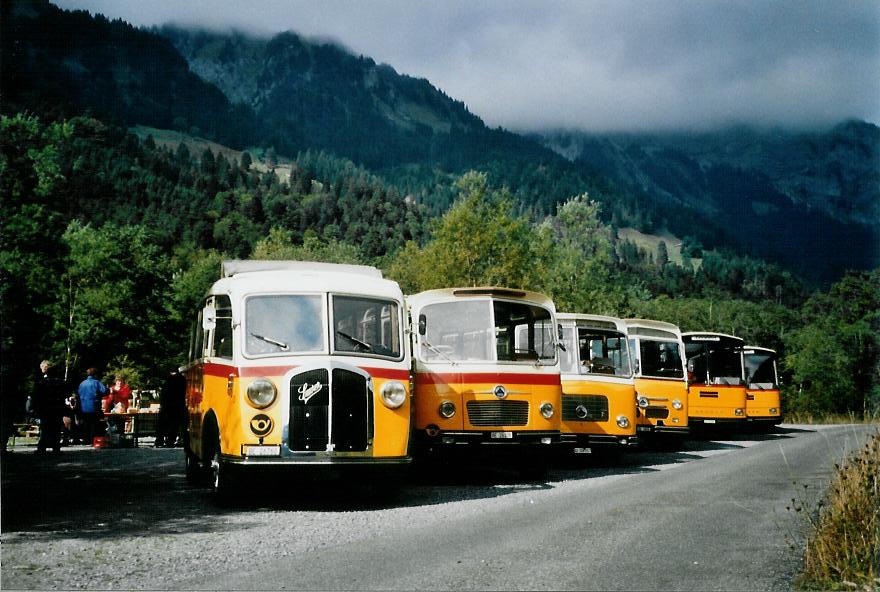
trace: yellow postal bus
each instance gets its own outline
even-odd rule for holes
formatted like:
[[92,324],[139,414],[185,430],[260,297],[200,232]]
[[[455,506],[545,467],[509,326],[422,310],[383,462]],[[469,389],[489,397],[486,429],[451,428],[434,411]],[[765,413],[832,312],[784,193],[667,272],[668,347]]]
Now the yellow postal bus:
[[770,349],[753,346],[746,346],[743,352],[743,357],[745,368],[747,389],[746,394],[746,411],[747,421],[754,427],[761,431],[771,430],[781,422],[781,402],[776,363],[776,352]]
[[661,321],[642,319],[625,319],[626,323],[635,378],[635,391],[638,408],[635,414],[638,433],[687,435],[689,431],[688,414],[688,389],[684,356],[684,347],[679,326]]
[[414,436],[424,454],[440,455],[459,449],[484,452],[489,449],[541,450],[537,446],[557,443],[559,438],[559,408],[561,391],[556,352],[557,347],[555,308],[550,298],[533,292],[493,287],[430,290],[406,297],[414,329]]
[[742,351],[744,342],[739,337],[709,332],[683,333],[682,338],[685,345],[689,385],[689,399],[688,404],[689,422],[692,427],[698,427],[722,424],[734,425],[745,424],[746,392],[743,373]]
[[388,467],[407,464],[410,429],[410,358],[405,344],[403,296],[397,283],[384,279],[378,269],[362,266],[283,261],[224,261],[221,279],[211,287],[195,325],[187,374],[188,423],[184,445],[188,477],[210,468],[215,491],[228,490],[234,474],[258,467],[279,469],[307,465]]
[[562,378],[562,436],[571,435],[576,439],[575,453],[609,452],[615,453],[638,443],[636,432],[636,399],[625,323],[621,319],[596,315],[559,313],[558,317],[561,327],[564,350],[560,354],[560,367]]

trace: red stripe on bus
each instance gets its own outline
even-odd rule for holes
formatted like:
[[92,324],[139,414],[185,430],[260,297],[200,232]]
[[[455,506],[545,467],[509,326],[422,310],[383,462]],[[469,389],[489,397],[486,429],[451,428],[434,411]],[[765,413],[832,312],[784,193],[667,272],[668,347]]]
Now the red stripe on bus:
[[503,383],[557,386],[561,384],[559,374],[551,374],[484,373],[418,373],[415,380],[417,384],[443,384],[460,382],[465,383],[491,383],[498,384]]
[[[296,365],[274,366],[260,366],[237,368],[230,365],[209,363],[204,366],[204,375],[227,378],[230,374],[243,377],[276,376],[283,375],[297,367]],[[399,380],[405,382],[409,380],[410,374],[407,369],[391,369],[371,367],[360,367],[372,376],[378,378]]]

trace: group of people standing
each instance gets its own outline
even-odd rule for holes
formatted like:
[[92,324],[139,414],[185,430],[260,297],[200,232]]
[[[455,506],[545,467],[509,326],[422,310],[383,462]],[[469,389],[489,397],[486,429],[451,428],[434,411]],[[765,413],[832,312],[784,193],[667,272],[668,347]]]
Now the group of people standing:
[[[64,439],[91,445],[94,437],[103,434],[101,421],[107,411],[107,431],[121,434],[124,430],[124,417],[114,417],[110,411],[128,411],[132,400],[132,391],[122,376],[116,376],[112,385],[108,387],[97,378],[95,368],[89,368],[83,381],[74,389],[72,385],[54,375],[49,360],[43,360],[40,364],[40,371],[34,380],[33,391],[27,402],[27,412],[39,421],[40,433],[36,452],[42,455],[50,450],[59,453]],[[160,410],[156,436],[156,446],[173,447],[177,444],[185,413],[185,379],[176,369],[162,386]]]

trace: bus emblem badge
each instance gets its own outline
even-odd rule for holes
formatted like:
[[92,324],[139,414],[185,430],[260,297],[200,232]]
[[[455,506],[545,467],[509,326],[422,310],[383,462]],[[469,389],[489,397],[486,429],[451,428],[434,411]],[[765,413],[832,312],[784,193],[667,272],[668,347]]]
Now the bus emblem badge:
[[298,399],[304,403],[304,404],[308,404],[309,400],[320,392],[323,386],[321,382],[317,382],[309,387],[309,383],[305,383],[300,386],[298,390],[299,395]]
[[272,419],[268,415],[260,414],[253,417],[250,422],[251,429],[254,434],[261,437],[265,436],[271,432],[273,427]]
[[496,397],[500,399],[504,399],[507,395],[507,391],[505,387],[502,385],[498,385],[494,388],[493,392]]

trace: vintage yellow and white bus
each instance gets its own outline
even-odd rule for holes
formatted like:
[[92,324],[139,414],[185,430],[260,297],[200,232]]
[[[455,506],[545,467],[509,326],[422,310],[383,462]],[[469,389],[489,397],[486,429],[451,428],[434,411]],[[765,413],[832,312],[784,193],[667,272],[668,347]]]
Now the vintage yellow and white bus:
[[781,424],[781,401],[776,363],[776,352],[770,349],[754,346],[746,346],[743,351],[747,390],[746,391],[746,414],[747,420],[752,427],[760,431],[772,430],[775,426]]
[[742,353],[744,342],[738,337],[712,332],[691,332],[682,334],[686,354],[689,388],[688,413],[691,427],[746,424],[746,393],[743,371]]
[[544,452],[541,446],[559,443],[560,378],[557,366],[557,336],[555,306],[547,296],[527,291],[495,287],[478,287],[430,290],[406,297],[413,325],[414,395],[414,439],[425,456],[445,455],[454,451],[472,453],[521,451],[523,462],[534,453]]
[[673,324],[660,321],[644,319],[625,319],[634,373],[635,393],[638,407],[636,414],[637,431],[641,434],[663,434],[683,436],[689,434],[688,411],[688,389],[683,342],[679,327]]
[[228,490],[236,476],[252,468],[279,469],[306,465],[365,466],[372,470],[409,464],[411,403],[410,358],[406,345],[404,297],[397,283],[383,278],[381,272],[373,267],[292,261],[236,261],[222,263],[222,278],[211,286],[194,328],[187,377],[188,424],[184,443],[188,477],[209,469],[217,492]]
[[560,352],[560,367],[562,383],[562,437],[575,436],[575,453],[605,453],[615,454],[638,444],[636,428],[636,397],[625,322],[620,319],[597,315],[559,313],[558,318],[560,323],[564,350]]

